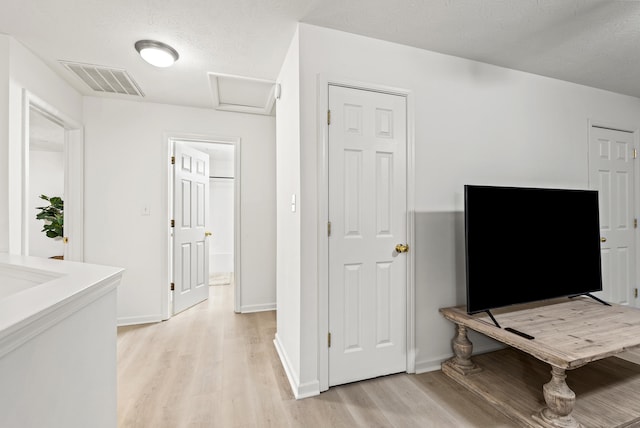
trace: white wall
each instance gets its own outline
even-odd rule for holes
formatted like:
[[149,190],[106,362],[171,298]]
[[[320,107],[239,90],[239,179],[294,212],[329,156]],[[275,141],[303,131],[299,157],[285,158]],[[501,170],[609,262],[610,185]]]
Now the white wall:
[[[0,135],[0,154],[7,153],[0,158],[7,160],[6,171],[6,178],[0,178],[0,197],[5,194],[8,208],[0,210],[0,251],[9,251],[15,254],[21,253],[22,249],[21,235],[22,225],[21,207],[22,203],[22,167],[23,161],[22,146],[23,124],[23,89],[27,90],[59,111],[72,120],[82,123],[82,99],[80,94],[55,73],[42,61],[12,37],[0,35],[0,65],[4,60],[8,61],[8,81],[6,74],[0,71],[0,125],[6,120],[8,132],[7,139]],[[8,86],[8,98],[2,95]],[[8,103],[5,108],[5,99]]]
[[[161,320],[161,291],[169,285],[160,283],[167,256],[162,250],[163,235],[168,230],[163,221],[166,197],[163,193],[163,175],[168,167],[163,148],[165,133],[200,134],[241,138],[241,252],[242,308],[249,309],[259,307],[275,307],[275,165],[275,121],[273,117],[233,113],[203,109],[89,97],[84,99],[85,147],[85,259],[89,262],[125,267],[126,271],[118,291],[118,317],[121,324]],[[142,216],[143,204],[150,208],[150,216]]]
[[46,236],[42,229],[44,224],[43,220],[37,220],[36,215],[40,212],[35,208],[49,205],[47,201],[42,200],[39,196],[43,194],[50,197],[56,196],[64,198],[64,160],[62,151],[38,150],[30,149],[29,180],[29,255],[39,257],[45,257],[60,256],[64,254],[64,244],[61,237],[53,239]]
[[[8,201],[9,193],[9,188],[8,184],[9,180],[9,106],[9,79],[10,37],[5,35],[0,34],[0,201]],[[9,252],[9,203],[4,203],[0,205],[0,252]]]
[[234,177],[235,173],[234,170],[235,162],[233,154],[233,149],[231,145],[221,144],[217,144],[216,149],[211,151],[210,158],[210,176],[225,177]]
[[[299,206],[300,190],[300,109],[299,76],[299,49],[298,32],[296,31],[277,80],[281,85],[281,96],[276,105],[276,118],[277,140],[276,151],[277,181],[277,300],[278,298],[276,345],[297,397],[299,384],[301,331],[300,298],[301,294],[300,273],[300,212],[304,207]],[[298,205],[295,212],[291,211],[291,196],[295,194]]]
[[212,178],[210,181],[210,229],[213,234],[212,239],[210,239],[210,260],[209,273],[228,273],[234,271],[233,255],[234,255],[234,179],[226,179]]
[[[588,184],[587,145],[588,119],[594,119],[637,129],[640,125],[640,100],[604,91],[534,75],[323,28],[302,24],[299,28],[300,78],[300,122],[301,220],[300,302],[279,300],[279,305],[292,305],[285,311],[302,313],[300,340],[286,338],[279,322],[277,332],[285,346],[300,346],[300,384],[313,383],[318,377],[318,305],[317,227],[318,197],[317,164],[317,78],[320,73],[358,81],[412,90],[415,104],[415,246],[417,370],[437,369],[440,361],[451,354],[450,343],[454,328],[439,315],[437,308],[465,303],[465,290],[462,210],[463,206],[463,185],[469,183],[550,186],[586,188]],[[284,202],[279,200],[278,215]],[[278,257],[284,256],[279,246]],[[285,62],[283,71],[291,67]]]

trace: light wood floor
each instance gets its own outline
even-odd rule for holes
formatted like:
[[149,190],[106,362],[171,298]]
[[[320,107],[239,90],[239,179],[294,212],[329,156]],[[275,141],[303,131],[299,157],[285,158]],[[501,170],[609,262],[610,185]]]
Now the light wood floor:
[[275,334],[275,311],[241,315],[233,313],[233,286],[210,287],[210,299],[162,323],[120,328],[118,332],[118,424],[119,428],[132,427],[174,428],[183,427],[462,427],[514,427],[513,423],[477,397],[438,371],[419,375],[400,374],[332,388],[319,396],[295,401],[272,342]]

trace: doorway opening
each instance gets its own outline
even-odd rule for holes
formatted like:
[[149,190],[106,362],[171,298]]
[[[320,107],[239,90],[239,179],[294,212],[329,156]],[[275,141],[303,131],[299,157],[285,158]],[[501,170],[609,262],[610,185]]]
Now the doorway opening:
[[[23,94],[22,185],[22,201],[20,253],[33,256],[63,258],[67,260],[83,261],[84,217],[83,199],[84,187],[84,148],[82,126],[52,106],[25,90]],[[49,239],[42,230],[44,221],[36,219],[37,207],[46,206],[49,202],[40,198],[40,195],[61,198],[64,202],[64,236]]]
[[234,147],[228,144],[213,143],[208,145],[210,160],[209,185],[210,193],[210,219],[211,229],[215,234],[210,241],[209,274],[209,285],[213,286],[234,284],[234,202],[235,176]]
[[[209,292],[201,286],[231,286],[234,293],[234,311],[239,313],[241,292],[240,263],[240,140],[207,136],[168,136],[168,150],[173,163],[168,170],[168,223],[174,225],[169,228],[168,245],[168,277],[173,289],[166,293],[166,318],[208,298]],[[189,178],[192,168],[194,175]]]
[[[39,208],[50,204],[47,200],[41,198],[46,197],[50,199],[57,198],[65,201],[64,188],[65,177],[64,152],[65,130],[61,125],[51,120],[34,108],[30,108],[29,133],[29,183],[28,206],[28,244],[25,252],[32,256],[50,258],[61,258],[64,254],[64,244],[62,236],[51,237],[46,235],[44,229],[45,221],[36,218]],[[53,230],[51,235],[57,234]]]

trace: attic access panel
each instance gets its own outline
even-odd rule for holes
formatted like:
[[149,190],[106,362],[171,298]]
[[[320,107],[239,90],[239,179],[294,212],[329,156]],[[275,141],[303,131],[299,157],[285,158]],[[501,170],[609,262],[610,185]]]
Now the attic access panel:
[[275,82],[267,80],[236,76],[211,73],[208,74],[213,103],[213,107],[217,110],[240,112],[265,115],[272,115],[275,101],[274,92]]

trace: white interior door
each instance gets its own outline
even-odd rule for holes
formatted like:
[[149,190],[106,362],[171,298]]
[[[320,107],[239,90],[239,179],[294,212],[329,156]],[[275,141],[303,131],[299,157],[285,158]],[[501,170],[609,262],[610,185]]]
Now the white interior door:
[[406,147],[406,97],[336,86],[329,86],[330,123],[329,128],[329,218],[331,229],[329,240],[329,328],[331,340],[329,351],[329,386],[406,371],[406,311],[407,255],[396,251],[396,244],[407,244]]
[[209,262],[209,254],[208,233],[206,228],[209,215],[209,155],[180,143],[175,143],[174,184],[174,225],[173,229],[174,237],[173,254],[174,264],[173,275],[174,291],[173,296],[175,314],[198,303],[208,298]]
[[634,182],[634,133],[596,127],[590,127],[590,177],[591,187],[599,191],[603,286],[603,292],[597,294],[600,298],[613,303],[635,305],[634,289],[635,275],[635,253]]

